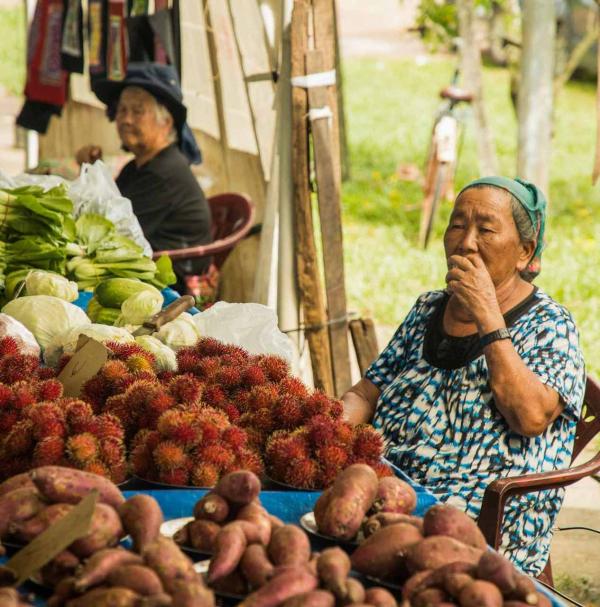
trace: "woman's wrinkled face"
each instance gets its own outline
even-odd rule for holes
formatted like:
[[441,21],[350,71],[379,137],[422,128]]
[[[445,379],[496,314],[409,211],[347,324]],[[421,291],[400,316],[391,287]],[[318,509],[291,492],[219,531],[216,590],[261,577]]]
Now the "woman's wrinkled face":
[[138,155],[162,147],[167,139],[171,128],[169,121],[161,122],[158,118],[156,110],[156,102],[153,96],[145,90],[135,87],[126,87],[120,95],[115,117],[118,133],[124,148]]
[[533,252],[533,243],[522,244],[512,215],[510,194],[503,189],[492,187],[470,188],[461,193],[457,199],[444,236],[444,247],[447,261],[453,254],[469,258],[480,255],[496,287],[525,268]]

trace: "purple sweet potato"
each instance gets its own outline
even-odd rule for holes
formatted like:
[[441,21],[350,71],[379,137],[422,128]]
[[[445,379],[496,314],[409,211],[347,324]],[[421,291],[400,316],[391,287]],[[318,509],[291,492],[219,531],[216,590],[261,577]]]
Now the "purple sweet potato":
[[230,508],[226,499],[213,491],[210,491],[199,500],[194,506],[193,515],[196,519],[212,521],[218,523],[222,523],[227,520],[230,512]]
[[221,478],[213,490],[217,494],[223,497],[231,504],[240,505],[244,505],[248,504],[258,497],[261,489],[260,479],[253,473],[247,470],[239,470],[225,475]]
[[451,537],[465,544],[484,550],[488,547],[484,536],[474,520],[469,517],[466,513],[448,504],[438,504],[429,508],[424,517],[423,523],[425,536],[443,535]]
[[539,594],[538,594],[533,580],[526,575],[516,572],[515,579],[515,588],[506,595],[508,599],[522,601],[530,605],[537,605]]
[[310,574],[305,567],[296,567],[294,568],[289,568],[272,578],[269,582],[247,597],[240,605],[240,607],[275,607],[284,602],[288,599],[297,595],[309,592],[316,589],[318,584],[317,578]]
[[477,568],[477,578],[490,582],[496,585],[505,596],[515,591],[518,573],[513,564],[507,559],[498,553],[491,551],[485,551],[480,558]]
[[117,511],[110,505],[103,503],[97,503],[93,514],[90,532],[84,537],[77,540],[71,544],[70,548],[78,557],[86,557],[91,555],[99,550],[116,545],[120,539],[124,536],[123,528]]
[[324,590],[315,590],[294,596],[282,603],[282,607],[335,607],[336,602],[333,594]]
[[93,554],[90,558],[86,560],[74,583],[75,589],[79,592],[84,592],[89,588],[102,583],[112,571],[121,567],[132,564],[142,564],[142,559],[139,555],[121,548],[106,548]]
[[365,602],[376,607],[397,607],[397,602],[393,595],[386,589],[379,587],[373,587],[366,589],[365,598]]
[[293,525],[284,525],[284,526],[274,530],[269,544],[267,550],[270,560],[275,566],[305,564],[310,560],[311,554],[310,542],[306,533],[300,527]]
[[272,525],[269,514],[264,507],[257,502],[251,502],[240,509],[236,515],[236,521],[246,521],[256,525],[259,530],[260,537],[260,541],[264,546],[268,545],[271,537]]
[[413,488],[406,482],[394,476],[380,478],[376,496],[371,508],[374,513],[383,512],[409,514],[413,511],[416,505],[416,494]]
[[185,584],[196,584],[203,585],[202,578],[195,570],[192,562],[179,548],[172,539],[160,535],[157,539],[146,546],[142,554],[145,564],[153,569],[158,575],[167,593],[173,594],[176,586],[175,582],[181,582]]
[[351,557],[352,567],[358,572],[383,579],[393,579],[401,575],[404,570],[406,554],[410,547],[421,541],[422,537],[417,528],[409,524],[400,523],[381,529],[368,538],[356,548]]
[[237,523],[229,523],[220,530],[215,539],[213,555],[211,559],[208,571],[208,581],[211,584],[233,572],[237,567],[245,550],[248,543],[241,524]]
[[221,531],[221,527],[215,522],[208,520],[197,520],[197,519],[187,524],[188,545],[198,550],[200,550],[208,554],[212,554],[214,550],[215,542],[217,535]]
[[79,597],[70,600],[66,603],[66,607],[137,607],[140,596],[136,593],[126,588],[113,587],[111,588],[96,588]]
[[30,474],[33,481],[46,500],[52,503],[64,503],[77,504],[95,488],[99,493],[99,501],[117,508],[126,500],[119,489],[108,479],[98,475],[75,469],[58,466],[44,466],[32,470]]
[[107,581],[110,586],[127,588],[142,596],[146,596],[155,595],[163,592],[163,586],[161,581],[157,574],[151,568],[138,564],[130,564],[112,570],[108,576]]
[[320,532],[331,537],[347,540],[354,538],[359,530],[365,514],[370,508],[377,494],[379,478],[370,466],[363,464],[353,464],[339,473],[331,489],[331,493],[318,498],[327,500],[327,506],[323,507],[315,505],[315,518],[317,526]]
[[402,523],[413,524],[423,535],[423,521],[422,517],[399,513],[389,512],[381,512],[370,516],[363,522],[362,527],[364,536],[368,537],[380,529],[380,528],[389,526],[393,524]]
[[25,472],[11,477],[0,483],[0,497],[15,490],[20,488],[35,487],[29,472]]
[[248,582],[252,590],[256,589],[266,584],[273,575],[275,569],[268,557],[266,549],[262,544],[252,544],[247,546],[241,558],[240,565],[240,569],[243,575]]
[[156,539],[160,533],[160,528],[164,521],[162,511],[156,499],[148,495],[140,493],[133,496],[119,506],[117,510],[122,522],[123,527],[133,540],[133,550],[140,553],[146,545]]
[[8,531],[11,524],[18,524],[37,515],[48,505],[43,499],[38,490],[33,486],[21,486],[3,494],[0,498],[0,538],[4,537]]
[[463,587],[458,598],[461,607],[503,607],[503,596],[499,589],[493,583],[482,580],[476,580],[469,584]]
[[16,523],[11,523],[8,531],[21,541],[27,542],[31,541],[50,526],[71,511],[74,505],[63,503],[58,503],[47,506],[33,517],[25,521]]
[[[413,572],[419,571],[425,569],[430,569],[434,570],[444,565],[457,561],[469,563],[476,565],[482,554],[482,550],[466,545],[451,537],[434,535],[425,538],[409,547],[407,551],[407,562],[409,570]],[[387,528],[382,531],[390,530]]]
[[324,587],[334,593],[337,598],[341,599],[345,599],[348,594],[347,580],[351,567],[351,562],[347,553],[338,547],[332,547],[324,550],[320,555],[317,561],[317,573]]

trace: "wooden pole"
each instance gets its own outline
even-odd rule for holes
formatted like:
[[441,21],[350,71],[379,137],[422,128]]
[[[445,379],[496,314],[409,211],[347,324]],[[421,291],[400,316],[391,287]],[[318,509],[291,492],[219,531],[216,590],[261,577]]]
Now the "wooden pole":
[[[330,126],[333,118],[322,116],[329,112],[333,113],[327,86],[309,87],[309,116],[311,127],[321,231],[325,285],[329,318],[329,333],[331,345],[333,375],[336,395],[340,396],[351,387],[351,376],[348,340],[348,328],[343,253],[341,208],[340,201],[340,175],[334,154],[334,135]],[[324,71],[323,53],[319,50],[307,52],[306,61],[306,70],[308,74],[316,74]]]
[[349,325],[354,347],[356,352],[359,369],[362,377],[373,361],[375,361],[379,353],[375,328],[372,319],[355,319],[350,322]]
[[[331,357],[326,313],[324,304],[315,243],[311,204],[311,194],[309,186],[308,138],[307,121],[308,98],[306,90],[300,87],[292,87],[292,178],[294,189],[294,197],[296,241],[296,262],[301,301],[303,306],[305,324],[309,328],[306,332],[311,358],[315,386],[331,396],[334,392],[331,365]],[[308,43],[308,34],[309,4],[304,0],[295,0],[291,25],[291,78],[306,75],[305,60]]]
[[351,175],[351,170],[347,138],[345,109],[343,76],[341,66],[341,56],[339,40],[339,33],[337,13],[336,2],[333,0],[333,12],[334,26],[335,46],[334,50],[335,54],[335,60],[337,84],[337,107],[339,119],[339,133],[341,157],[341,175],[342,181],[346,181],[350,179]]

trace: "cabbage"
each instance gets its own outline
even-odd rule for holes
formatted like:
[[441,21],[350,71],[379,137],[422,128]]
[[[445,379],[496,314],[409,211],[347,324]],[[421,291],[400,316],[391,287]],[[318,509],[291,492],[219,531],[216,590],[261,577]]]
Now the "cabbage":
[[118,326],[129,325],[141,325],[145,321],[161,310],[164,299],[160,292],[156,290],[142,290],[128,297],[121,305],[121,315],[117,323]]
[[183,313],[174,320],[164,325],[152,335],[174,350],[177,350],[183,347],[194,345],[201,336],[189,313]]
[[18,344],[20,353],[26,355],[40,356],[40,347],[34,336],[23,324],[7,314],[0,313],[0,338],[8,336],[12,337]]
[[27,295],[49,295],[54,296],[69,302],[75,301],[79,296],[77,284],[58,274],[41,270],[30,271],[25,280],[25,283]]
[[123,343],[128,342],[133,342],[134,338],[127,330],[120,328],[102,324],[92,324],[88,322],[88,324],[76,327],[54,336],[44,351],[44,360],[47,365],[53,367],[57,366],[63,354],[73,354],[77,347],[78,340],[80,335],[85,335],[100,342],[114,341]]
[[90,320],[82,309],[57,297],[46,295],[34,295],[17,298],[9,302],[3,307],[2,311],[22,323],[32,333],[43,351],[54,336],[81,325],[90,324]]
[[136,343],[155,356],[158,367],[161,371],[177,371],[177,360],[175,352],[169,347],[156,338],[149,335],[140,335],[135,338]]

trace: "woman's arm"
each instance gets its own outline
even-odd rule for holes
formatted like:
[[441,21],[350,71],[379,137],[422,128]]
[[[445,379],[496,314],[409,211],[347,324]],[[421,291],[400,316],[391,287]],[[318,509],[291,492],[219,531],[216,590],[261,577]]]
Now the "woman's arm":
[[344,406],[344,418],[354,425],[371,422],[374,415],[377,401],[379,397],[380,391],[368,378],[363,378],[351,388],[343,395],[342,399]]

